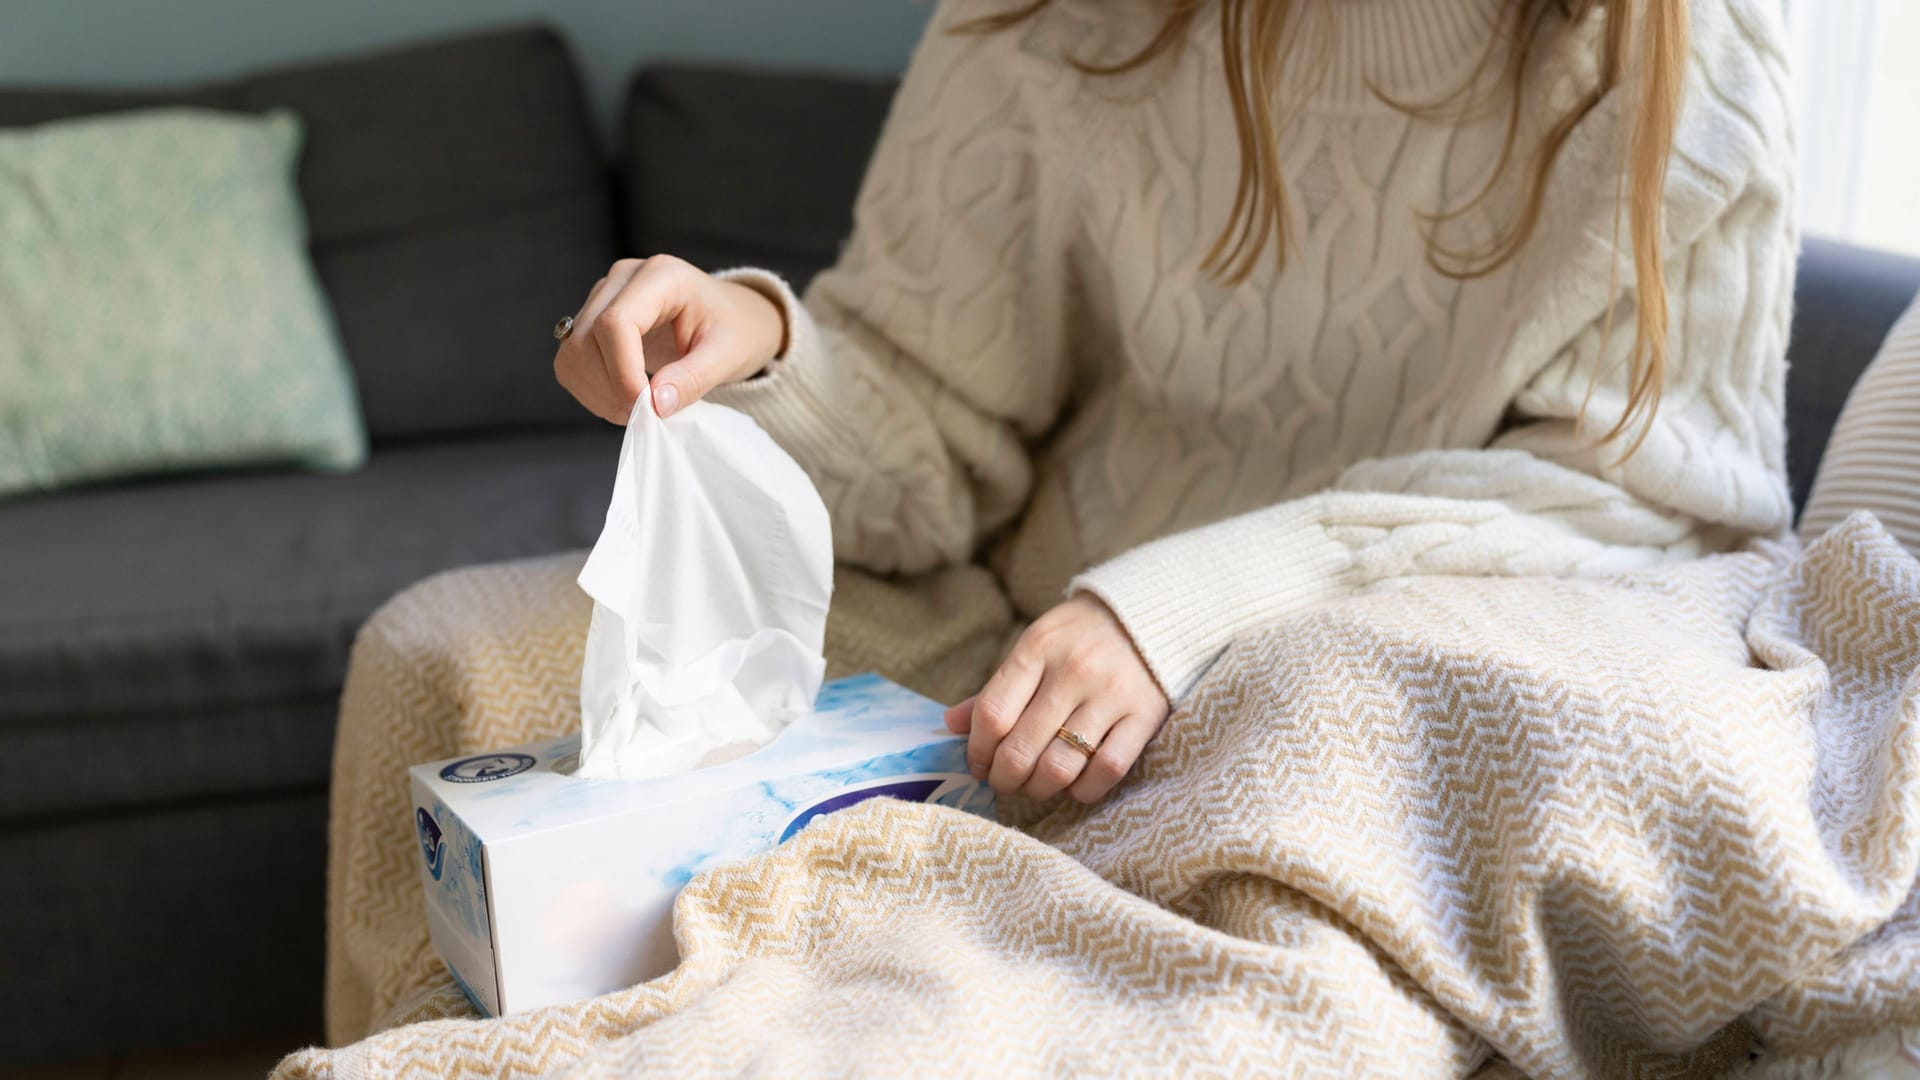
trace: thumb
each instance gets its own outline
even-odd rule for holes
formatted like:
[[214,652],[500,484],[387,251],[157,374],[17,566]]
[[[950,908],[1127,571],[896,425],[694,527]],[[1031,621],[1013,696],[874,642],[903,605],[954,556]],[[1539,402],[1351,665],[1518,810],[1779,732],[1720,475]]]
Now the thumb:
[[971,729],[973,708],[977,695],[965,699],[959,703],[948,708],[945,712],[944,719],[949,730],[955,734],[968,734]]
[[712,388],[726,381],[727,364],[721,342],[708,340],[698,344],[679,359],[663,367],[651,377],[651,390],[656,414],[664,418],[703,398]]

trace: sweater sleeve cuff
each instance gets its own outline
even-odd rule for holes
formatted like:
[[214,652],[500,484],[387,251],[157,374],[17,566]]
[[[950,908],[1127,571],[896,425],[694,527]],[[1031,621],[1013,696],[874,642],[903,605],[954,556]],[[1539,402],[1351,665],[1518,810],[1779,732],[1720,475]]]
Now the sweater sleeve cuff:
[[1068,593],[1089,592],[1103,600],[1116,614],[1171,702],[1178,705],[1231,641],[1246,632],[1290,613],[1350,593],[1351,548],[1330,536],[1322,521],[1322,499],[1309,497],[1176,535],[1135,548],[1072,579]]
[[833,359],[824,344],[819,327],[786,282],[777,274],[757,268],[736,268],[715,274],[716,279],[736,282],[761,292],[780,309],[786,328],[786,348],[757,377],[713,389],[706,399],[748,414],[803,466],[832,461],[834,447],[840,439],[834,402],[847,400],[845,393],[836,393]]

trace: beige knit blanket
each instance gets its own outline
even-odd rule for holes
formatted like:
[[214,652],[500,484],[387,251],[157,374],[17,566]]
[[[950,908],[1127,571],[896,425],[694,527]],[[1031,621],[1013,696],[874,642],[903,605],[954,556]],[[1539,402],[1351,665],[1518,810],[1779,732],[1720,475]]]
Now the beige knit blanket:
[[[495,1020],[474,1019],[427,949],[400,781],[348,780],[336,801],[330,1018],[337,1038],[412,1019],[340,1049],[296,1053],[279,1077],[810,1074],[1469,1076],[1709,1075],[1745,1062],[1751,1046],[1808,1057],[1920,1021],[1920,564],[1863,514],[1802,551],[1774,547],[1606,581],[1436,579],[1294,617],[1236,643],[1153,743],[1127,782],[1103,804],[1030,807],[1023,832],[936,807],[875,800],[822,820],[773,852],[696,878],[675,908],[683,965],[665,978],[587,1002]],[[569,566],[552,561],[469,573],[402,596],[361,638],[345,708],[340,764],[372,772],[569,723],[579,632],[575,601],[552,602]],[[538,608],[552,623],[480,633],[472,619]],[[360,819],[392,813],[384,840]]]

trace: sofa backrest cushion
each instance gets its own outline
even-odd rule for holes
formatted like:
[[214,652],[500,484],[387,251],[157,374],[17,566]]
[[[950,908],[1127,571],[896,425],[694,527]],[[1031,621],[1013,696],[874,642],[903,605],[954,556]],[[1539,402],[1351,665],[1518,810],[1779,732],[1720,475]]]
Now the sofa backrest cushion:
[[624,125],[628,237],[633,254],[670,253],[713,271],[747,263],[776,271],[799,289],[819,270],[833,262],[852,226],[852,205],[898,81],[891,79],[780,73],[689,65],[659,65],[639,72],[631,84]]
[[312,253],[355,373],[369,433],[376,441],[462,431],[594,421],[552,379],[550,330],[556,318],[573,311],[616,255],[611,185],[573,61],[556,32],[533,25],[343,60],[288,67],[214,84],[152,91],[33,89],[0,90],[0,126],[20,126],[73,116],[162,104],[191,104],[238,111],[294,110],[308,132],[298,182],[310,226]]

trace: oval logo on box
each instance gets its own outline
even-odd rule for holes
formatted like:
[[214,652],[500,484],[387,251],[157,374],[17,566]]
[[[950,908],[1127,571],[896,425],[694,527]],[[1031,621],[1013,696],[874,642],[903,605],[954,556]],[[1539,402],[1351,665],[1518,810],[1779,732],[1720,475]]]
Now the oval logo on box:
[[465,758],[445,766],[439,773],[441,779],[457,783],[480,783],[503,779],[527,771],[535,764],[535,758],[529,755],[516,753],[498,753]]
[[817,817],[873,798],[884,797],[919,803],[933,802],[956,788],[977,784],[970,776],[958,774],[937,774],[895,778],[855,788],[843,789],[800,810],[789,822],[780,834],[779,842],[784,842]]
[[416,807],[416,824],[418,836],[424,858],[431,877],[437,881],[441,879],[444,862],[443,832],[433,817],[424,807]]

